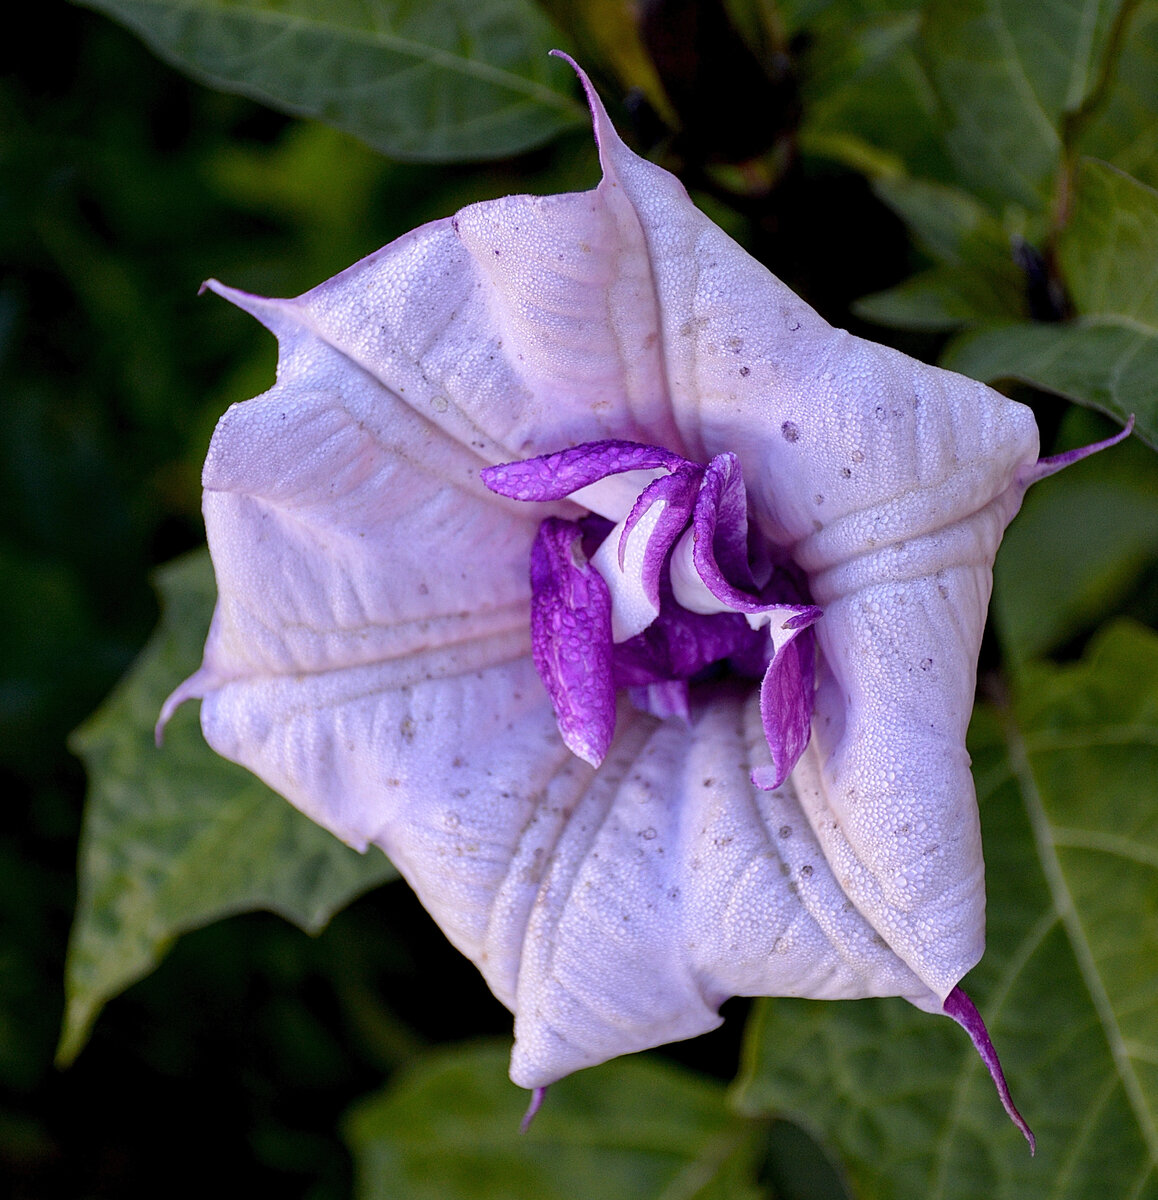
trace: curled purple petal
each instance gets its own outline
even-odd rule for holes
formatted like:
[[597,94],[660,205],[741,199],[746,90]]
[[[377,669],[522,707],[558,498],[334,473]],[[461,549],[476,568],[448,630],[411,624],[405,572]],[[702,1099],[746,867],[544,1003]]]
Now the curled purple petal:
[[685,464],[669,475],[658,477],[642,490],[623,524],[618,546],[620,567],[624,564],[625,549],[631,533],[655,503],[662,500],[665,504],[663,518],[653,534],[662,530],[664,538],[660,560],[666,554],[692,513],[704,471],[693,464]]
[[734,454],[728,453],[715,456],[706,467],[695,515],[697,543],[702,540],[704,558],[726,582],[739,588],[756,588],[748,560],[748,534],[747,499],[740,463]]
[[[798,761],[810,739],[814,689],[815,638],[810,629],[786,624],[782,627],[789,630],[788,638],[780,643],[762,681],[760,697],[760,709],[765,736],[772,759],[772,768],[758,767],[752,771],[752,784],[764,790],[773,790],[781,786]],[[804,621],[807,615],[803,613],[791,621]]]
[[792,616],[782,620],[783,628],[797,630],[812,624],[822,613],[815,605],[791,602],[804,599],[803,590],[785,571],[773,571],[773,579],[757,594],[747,555],[748,530],[746,500],[739,463],[731,453],[715,456],[703,473],[703,481],[697,497],[691,527],[678,544],[672,558],[672,577],[677,601],[695,613],[732,612],[769,615],[769,625],[785,610],[792,610]]
[[613,738],[615,722],[615,692],[612,674],[611,607],[609,589],[582,552],[582,529],[578,524],[551,517],[542,523],[531,551],[532,606],[531,611],[532,654],[535,667],[550,697],[562,739],[571,751],[595,767],[601,763]]
[[1034,1135],[1014,1104],[996,1052],[984,1023],[975,1005],[965,992],[958,986],[953,988],[944,1001],[944,1011],[968,1033],[982,1061],[990,1073],[1005,1111],[1029,1143],[1031,1155],[1035,1153],[1036,1144]]
[[1107,439],[1053,456],[1041,458],[1035,463],[1024,465],[1017,472],[1016,481],[1023,489],[1087,457],[1118,444],[1132,433],[1136,418],[1131,414],[1122,430]]
[[609,476],[635,470],[665,469],[674,471],[686,464],[682,457],[661,447],[650,446],[623,440],[610,439],[585,443],[551,454],[485,467],[480,473],[483,482],[492,492],[521,501],[546,501],[562,499],[581,489]]
[[639,523],[655,504],[662,503],[664,507],[649,531],[642,551],[641,581],[645,594],[658,610],[660,577],[668,554],[692,513],[702,474],[701,468],[682,467],[671,474],[656,479],[643,490],[625,521],[617,542],[619,568],[623,571],[632,535],[639,527]]

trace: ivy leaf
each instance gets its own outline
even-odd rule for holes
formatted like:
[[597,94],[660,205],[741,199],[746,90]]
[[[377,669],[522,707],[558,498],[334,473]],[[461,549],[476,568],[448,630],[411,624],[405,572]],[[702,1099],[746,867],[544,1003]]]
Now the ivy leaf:
[[755,1168],[762,1127],[729,1114],[721,1085],[654,1059],[634,1056],[584,1071],[554,1084],[525,1136],[518,1131],[529,1095],[507,1080],[509,1047],[505,1043],[451,1049],[430,1055],[383,1092],[361,1103],[346,1120],[346,1137],[357,1164],[356,1200],[568,1200],[605,1195],[620,1200],[758,1200],[764,1193],[755,1186]]
[[393,0],[364,5],[334,0],[80,0],[132,29],[161,57],[205,84],[249,96],[284,112],[323,120],[397,159],[446,162],[502,158],[536,147],[584,120],[584,111],[570,93],[565,69],[547,58],[558,38],[531,0],[446,0],[417,4]]
[[1158,289],[1154,289],[1152,264],[1158,261],[1158,193],[1105,163],[1085,159],[1076,174],[1072,218],[1059,243],[1059,258],[1078,316],[1073,322],[1057,325],[1020,324],[994,327],[967,334],[950,348],[942,365],[983,380],[1018,379],[1110,414],[1122,421],[1135,413],[1137,434],[1158,448],[1158,330]]
[[91,784],[81,845],[79,901],[68,953],[65,1026],[57,1057],[65,1065],[79,1053],[102,1006],[157,965],[176,936],[227,915],[267,908],[315,934],[354,896],[396,875],[389,861],[378,850],[361,857],[303,816],[245,770],[218,757],[203,743],[194,706],[186,706],[170,721],[162,750],[154,746],[153,729],[160,707],[171,687],[196,667],[216,594],[207,553],[200,552],[172,563],[157,573],[163,611],[159,628],[133,668],[101,708],[72,737],[72,748],[86,762]]
[[982,805],[990,895],[990,949],[967,983],[989,1024],[1019,1106],[1038,1135],[1038,1158],[1030,1159],[994,1098],[982,1067],[949,1022],[934,1022],[896,1000],[833,1005],[780,1000],[762,1002],[753,1021],[736,1099],[743,1113],[788,1112],[826,1135],[843,1157],[860,1195],[898,1200],[954,1200],[1154,1195],[1158,1184],[1158,820],[1152,787],[1158,772],[1158,635],[1123,621],[1107,630],[1078,665],[1029,667],[1020,678],[1011,711],[977,710],[971,747]]

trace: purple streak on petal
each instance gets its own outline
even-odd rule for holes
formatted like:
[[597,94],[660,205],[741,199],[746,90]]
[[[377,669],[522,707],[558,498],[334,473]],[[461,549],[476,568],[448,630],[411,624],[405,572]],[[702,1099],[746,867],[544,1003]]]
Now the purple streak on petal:
[[796,608],[796,614],[783,622],[790,629],[806,628],[820,616],[820,610],[806,601],[793,580],[779,569],[757,596],[748,561],[747,548],[748,534],[746,500],[739,464],[733,455],[725,454],[714,457],[704,472],[704,480],[696,501],[693,519],[692,561],[697,575],[716,600],[737,612],[757,614],[784,608]]
[[1131,413],[1124,428],[1116,435],[1093,444],[1056,455],[1039,459],[1036,463],[1019,468],[1016,477],[1017,484],[1023,488],[1027,488],[1033,484],[1061,470],[1075,462],[1115,445],[1130,435],[1134,428],[1135,418]]
[[562,499],[584,487],[610,476],[633,470],[664,468],[674,471],[686,464],[683,458],[663,448],[620,440],[611,439],[585,443],[559,452],[484,468],[480,473],[481,480],[492,492],[522,501],[545,501]]
[[1036,1147],[1034,1135],[1014,1105],[996,1052],[984,1023],[975,1005],[960,987],[954,987],[944,1001],[944,1011],[967,1031],[982,1061],[990,1073],[1005,1111],[1028,1141],[1032,1156]]
[[751,773],[754,785],[764,790],[773,790],[782,784],[796,764],[809,741],[814,698],[815,637],[809,629],[795,629],[789,640],[780,644],[766,671],[761,685],[760,704],[763,727],[772,759],[772,768],[758,767]]
[[658,610],[660,603],[660,580],[668,553],[691,517],[702,475],[702,468],[687,466],[654,480],[641,493],[626,519],[619,539],[618,558],[620,569],[624,568],[626,548],[631,534],[647,511],[658,501],[665,501],[665,506],[648,539],[644,553],[641,580],[645,594]]
[[526,1134],[529,1130],[532,1122],[542,1105],[548,1090],[546,1086],[533,1088],[528,1107],[520,1123],[519,1129],[521,1134]]
[[709,555],[713,567],[734,587],[754,591],[755,583],[749,566],[747,500],[740,463],[734,454],[717,455],[708,463],[696,512],[697,523],[696,532],[699,543],[702,521],[705,536],[705,560]]
[[582,530],[579,524],[552,517],[542,523],[531,551],[532,604],[531,609],[532,656],[537,670],[553,704],[560,733],[569,750],[593,766],[598,766],[610,745],[615,727],[615,692],[612,674],[611,601],[607,586],[597,571],[590,566],[582,551]]

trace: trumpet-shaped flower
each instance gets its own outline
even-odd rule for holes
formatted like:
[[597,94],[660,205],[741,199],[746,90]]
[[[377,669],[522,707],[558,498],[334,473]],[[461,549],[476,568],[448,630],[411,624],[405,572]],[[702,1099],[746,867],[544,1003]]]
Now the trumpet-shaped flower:
[[221,418],[204,467],[204,513],[220,594],[202,665],[165,706],[200,696],[204,736],[350,845],[384,849],[450,938],[516,1016],[511,1078],[538,1089],[583,1066],[714,1028],[731,994],[848,998],[895,995],[961,1022],[1004,1087],[981,1020],[957,985],[984,949],[984,865],[965,738],[996,547],[1036,470],[1038,435],[1029,410],[976,383],[834,329],[697,210],[675,178],[626,149],[588,85],[604,178],[592,192],[483,202],[417,229],[295,300],[270,300],[209,283],[276,333],[281,354],[276,386]]

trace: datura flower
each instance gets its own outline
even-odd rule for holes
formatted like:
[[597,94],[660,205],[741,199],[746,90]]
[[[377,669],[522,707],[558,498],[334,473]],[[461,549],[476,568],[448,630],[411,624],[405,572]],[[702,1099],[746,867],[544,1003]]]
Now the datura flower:
[[980,384],[833,328],[697,210],[676,178],[626,149],[585,77],[604,177],[592,192],[483,202],[419,228],[295,300],[267,299],[208,283],[275,333],[281,354],[276,386],[221,418],[204,465],[204,515],[220,593],[201,668],[168,700],[162,720],[184,699],[200,696],[203,733],[216,752],[245,766],[352,847],[380,846],[515,1018],[511,1079],[536,1092],[576,1069],[715,1028],[729,996],[900,997],[966,1027],[1019,1125],[981,1019],[958,984],[984,950],[984,883],[978,814],[965,744],[995,550],[1030,481],[1059,464],[1041,462],[1031,411]]

